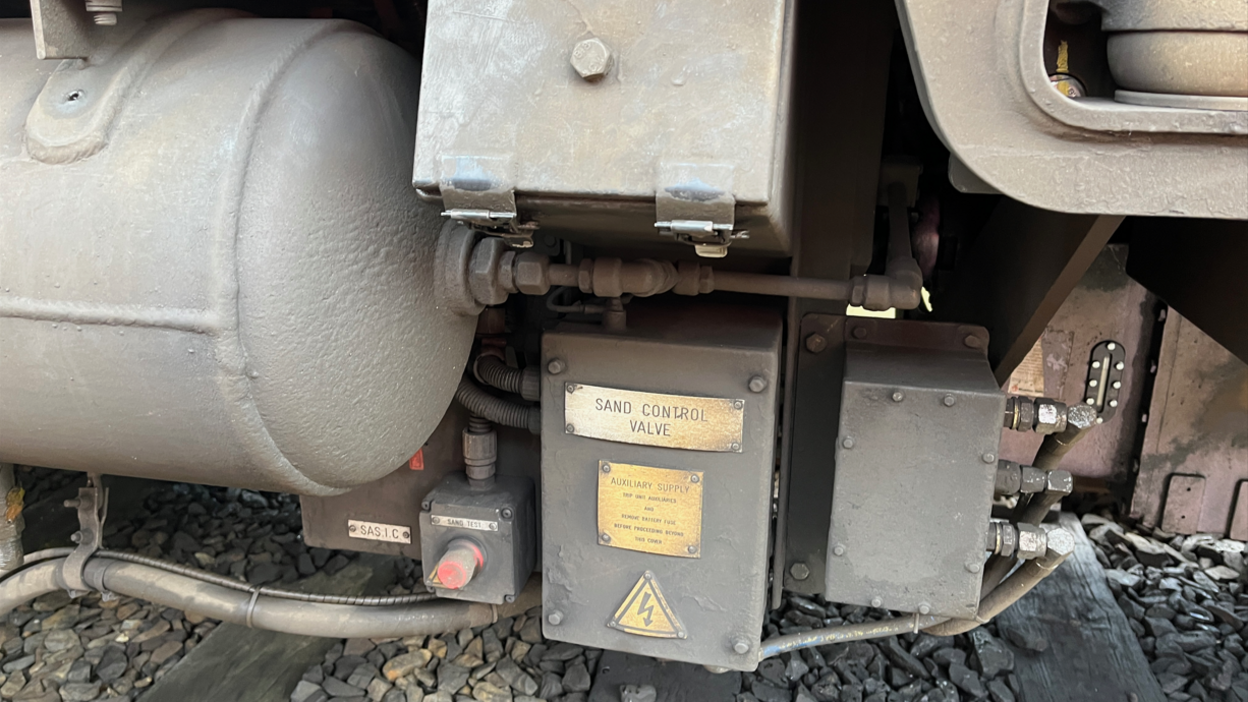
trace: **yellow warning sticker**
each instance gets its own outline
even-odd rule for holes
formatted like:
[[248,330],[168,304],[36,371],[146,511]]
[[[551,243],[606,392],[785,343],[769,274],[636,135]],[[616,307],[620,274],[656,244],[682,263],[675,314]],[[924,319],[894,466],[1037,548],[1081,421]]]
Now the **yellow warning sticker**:
[[633,587],[612,619],[608,622],[608,626],[628,633],[661,638],[686,638],[687,634],[661,592],[657,579],[652,572],[646,571]]

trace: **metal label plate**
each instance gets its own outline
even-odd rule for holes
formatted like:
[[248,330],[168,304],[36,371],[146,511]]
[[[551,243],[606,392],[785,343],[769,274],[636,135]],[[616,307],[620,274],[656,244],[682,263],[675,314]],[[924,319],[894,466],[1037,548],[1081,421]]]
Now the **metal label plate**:
[[702,498],[703,472],[650,467],[600,461],[598,475],[598,541],[601,545],[649,553],[689,558],[701,558]]
[[493,521],[434,515],[430,515],[430,521],[431,525],[436,526],[453,527],[473,530],[498,532],[499,528],[498,521]]
[[741,452],[744,420],[744,400],[737,399],[698,397],[641,392],[573,383],[566,383],[565,388],[564,424],[567,434],[632,444],[715,452]]
[[411,528],[406,526],[376,523],[354,520],[348,520],[348,534],[351,538],[407,544],[411,544]]

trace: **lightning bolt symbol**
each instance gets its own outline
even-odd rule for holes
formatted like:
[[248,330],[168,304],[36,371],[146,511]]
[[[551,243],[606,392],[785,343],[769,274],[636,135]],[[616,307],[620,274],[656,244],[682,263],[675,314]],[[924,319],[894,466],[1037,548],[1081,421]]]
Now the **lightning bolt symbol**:
[[651,596],[650,592],[645,592],[637,610],[638,615],[644,617],[644,622],[646,626],[650,626],[652,622],[652,617],[654,605],[650,604]]

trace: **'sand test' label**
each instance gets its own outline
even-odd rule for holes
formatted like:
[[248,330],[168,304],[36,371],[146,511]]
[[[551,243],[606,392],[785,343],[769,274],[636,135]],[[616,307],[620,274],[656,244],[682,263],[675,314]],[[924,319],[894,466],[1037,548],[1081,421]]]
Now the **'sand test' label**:
[[573,383],[566,383],[565,388],[564,416],[566,433],[585,437],[625,443],[714,452],[741,452],[744,420],[744,400],[649,393]]

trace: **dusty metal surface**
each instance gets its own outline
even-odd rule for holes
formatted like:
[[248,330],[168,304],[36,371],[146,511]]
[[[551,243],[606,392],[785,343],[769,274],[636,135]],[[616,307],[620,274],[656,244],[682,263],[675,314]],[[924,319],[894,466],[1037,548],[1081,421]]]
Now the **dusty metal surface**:
[[1172,309],[1165,322],[1157,371],[1140,460],[1140,469],[1131,506],[1131,515],[1150,526],[1161,525],[1167,530],[1186,534],[1202,532],[1225,534],[1248,505],[1235,499],[1248,477],[1248,366]]
[[1044,211],[1007,198],[1001,200],[960,266],[953,287],[933,302],[934,314],[939,319],[980,324],[992,332],[988,355],[999,383],[1004,384],[1014,370],[1022,362],[1072,289],[1078,284],[1119,225],[1123,217],[1079,215]]
[[980,180],[1012,198],[1043,209],[1077,213],[1233,218],[1248,218],[1248,172],[1241,167],[1248,152],[1248,113],[1126,105],[1106,98],[1072,99],[1053,86],[1042,60],[1044,35],[1049,6],[1048,0],[977,0],[952,5],[896,0],[904,34],[928,119],[946,146]]
[[83,63],[36,62],[30,22],[0,23],[0,174],[0,366],[0,461],[312,494],[330,494],[389,474],[419,449],[446,410],[467,357],[474,321],[439,308],[432,286],[439,211],[418,199],[404,176],[415,131],[418,65],[400,49],[353,23],[338,21],[232,19],[227,11],[199,11],[156,18],[107,59]]
[[[1102,413],[1103,421],[1063,457],[1061,467],[1077,476],[1122,480],[1132,475],[1142,425],[1141,418],[1150,372],[1150,351],[1156,319],[1157,299],[1125,274],[1126,246],[1114,244],[1106,247],[1093,262],[1075,288],[1057,310],[1028,354],[1006,383],[1008,393],[1053,398],[1069,405],[1085,403],[1089,392],[1099,396],[1087,383],[1092,378],[1101,383],[1101,371],[1105,371],[1105,383],[1121,382],[1116,398],[1119,404]],[[1044,437],[1037,434],[1004,430],[1001,442],[1001,458],[1029,465]],[[1092,368],[1094,349],[1112,340],[1123,354],[1123,370]]]
[[1005,400],[982,353],[984,330],[956,325],[851,318],[847,323],[843,395],[835,446],[835,470],[824,596],[831,601],[948,617],[973,617],[979,606],[982,561],[996,473],[1000,429]]
[[[627,333],[609,333],[596,326],[567,324],[543,335],[542,514],[545,635],[557,640],[741,670],[754,669],[765,610],[773,483],[781,320],[769,310],[736,307],[653,305],[630,303]],[[740,452],[712,452],[639,445],[577,436],[563,432],[565,389],[571,383],[689,396],[743,398],[744,427]],[[677,471],[690,482],[696,473],[701,487],[700,543],[697,554],[665,555],[604,545],[598,530],[602,464],[643,466]],[[749,388],[755,376],[767,381],[758,393]],[[634,512],[663,519],[666,509]],[[657,485],[633,494],[644,494],[659,493]],[[553,360],[561,360],[556,375],[549,372]],[[665,600],[668,608],[648,609]]]
[[[586,240],[593,229],[646,242],[663,242],[657,227],[656,200],[673,199],[688,206],[726,201],[729,221],[716,214],[677,216],[748,231],[750,238],[732,242],[732,247],[786,253],[790,250],[789,115],[793,9],[785,0],[667,4],[656,2],[571,4],[549,0],[442,2],[429,4],[413,184],[433,197],[449,186],[469,199],[452,206],[494,210],[501,208],[472,193],[512,193],[520,219],[576,240]],[[591,61],[585,40],[602,42],[609,61]]]

